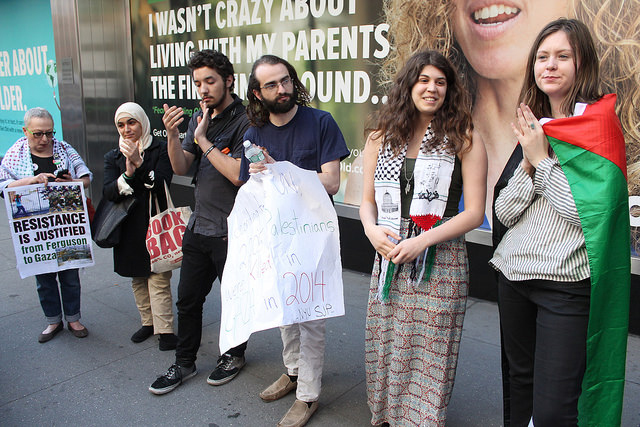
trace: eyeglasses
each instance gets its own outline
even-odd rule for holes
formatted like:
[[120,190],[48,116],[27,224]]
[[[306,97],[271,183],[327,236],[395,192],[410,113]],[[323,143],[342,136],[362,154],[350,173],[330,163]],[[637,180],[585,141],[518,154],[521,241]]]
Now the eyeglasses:
[[50,139],[55,135],[56,131],[54,129],[53,131],[41,132],[42,131],[33,132],[29,129],[27,128],[28,131],[37,139],[39,139],[43,137],[43,135],[45,135]]
[[270,92],[276,91],[279,85],[280,85],[285,89],[291,85],[292,85],[292,81],[290,76],[283,78],[280,82],[276,82],[268,83],[260,88]]

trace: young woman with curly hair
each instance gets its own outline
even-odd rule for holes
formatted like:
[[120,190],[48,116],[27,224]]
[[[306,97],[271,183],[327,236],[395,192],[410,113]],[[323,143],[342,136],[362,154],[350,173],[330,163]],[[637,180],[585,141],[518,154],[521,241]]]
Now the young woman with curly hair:
[[[399,72],[389,93],[389,100],[379,113],[375,130],[370,133],[364,151],[364,187],[360,216],[367,236],[377,252],[372,275],[366,325],[365,345],[368,400],[374,425],[386,423],[405,426],[444,425],[447,407],[453,386],[468,286],[468,269],[464,234],[480,225],[483,221],[486,185],[486,155],[482,141],[474,136],[469,98],[458,78],[456,70],[444,56],[434,51],[423,51],[413,55]],[[464,181],[465,209],[457,212]]]

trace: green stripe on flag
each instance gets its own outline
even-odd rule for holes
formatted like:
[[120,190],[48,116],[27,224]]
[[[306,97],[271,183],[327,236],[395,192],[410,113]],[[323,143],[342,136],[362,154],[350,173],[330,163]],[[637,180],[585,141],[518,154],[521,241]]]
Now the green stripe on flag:
[[629,314],[630,270],[630,233],[627,185],[624,175],[619,167],[604,157],[562,141],[548,137],[550,143],[557,156],[570,185],[584,233],[591,274],[591,292],[589,322],[587,337],[587,367],[582,386],[582,393],[578,405],[580,426],[619,426],[621,422]]

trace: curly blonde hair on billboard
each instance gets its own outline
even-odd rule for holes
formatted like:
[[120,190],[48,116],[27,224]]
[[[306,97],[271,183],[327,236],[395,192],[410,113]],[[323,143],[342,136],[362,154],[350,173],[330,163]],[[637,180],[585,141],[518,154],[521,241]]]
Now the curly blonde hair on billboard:
[[638,59],[640,55],[640,0],[617,0],[599,1],[577,1],[574,5],[575,17],[588,25],[591,30],[601,62],[600,70],[603,93],[615,93],[619,96],[616,109],[624,130],[627,150],[629,194],[640,194],[640,63]]
[[[602,93],[618,93],[617,111],[624,130],[627,147],[629,194],[640,194],[640,61],[640,0],[575,0],[569,10],[573,11],[574,17],[582,21],[591,29],[600,60],[601,86]],[[453,0],[384,0],[384,12],[390,28],[389,33],[392,49],[382,66],[380,77],[381,84],[388,85],[412,53],[426,49],[438,50],[450,59],[459,71],[462,83],[475,99],[475,74],[455,40],[451,19],[455,6]]]
[[[396,73],[404,64],[413,53],[422,50],[436,50],[450,58],[453,41],[453,37],[450,20],[441,18],[451,16],[454,6],[449,0],[384,0],[383,9],[386,20],[390,27],[389,35],[392,48],[390,53],[385,60],[381,72],[381,83],[387,85],[392,82]],[[458,64],[454,64],[458,68]]]

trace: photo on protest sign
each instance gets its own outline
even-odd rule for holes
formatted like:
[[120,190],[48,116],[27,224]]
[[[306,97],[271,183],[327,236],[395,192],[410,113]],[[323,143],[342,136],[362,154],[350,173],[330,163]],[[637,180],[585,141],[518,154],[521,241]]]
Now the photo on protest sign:
[[18,269],[22,278],[38,274],[94,265],[94,261],[89,222],[82,183],[50,183],[8,188],[4,189],[4,196]]
[[290,324],[344,315],[344,306],[338,220],[334,207],[316,172],[301,169],[287,161],[267,165],[269,171],[254,175],[239,190],[233,209],[228,219],[228,253],[221,284],[222,311],[220,337],[221,353],[246,341],[253,332]]

